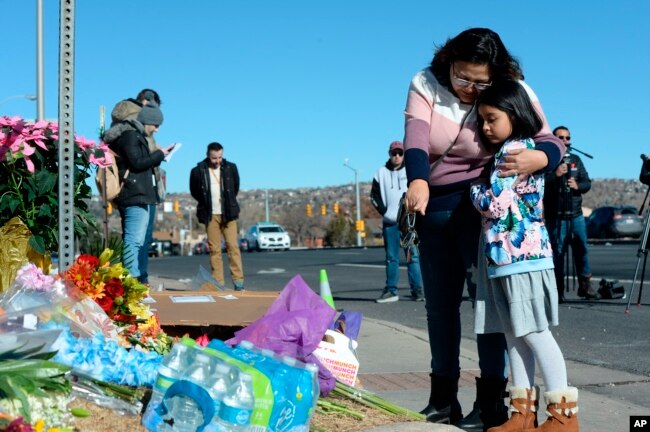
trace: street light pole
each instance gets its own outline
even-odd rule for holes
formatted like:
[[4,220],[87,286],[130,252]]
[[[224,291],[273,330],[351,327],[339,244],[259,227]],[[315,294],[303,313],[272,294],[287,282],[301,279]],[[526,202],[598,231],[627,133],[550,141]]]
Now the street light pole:
[[36,37],[37,41],[37,120],[44,120],[45,117],[44,112],[44,100],[43,57],[43,0],[37,0],[37,33]]
[[7,102],[14,99],[20,99],[22,98],[27,99],[33,101],[37,99],[37,97],[33,95],[13,95],[15,96],[10,96],[4,99],[0,100],[0,105],[2,105]]
[[[355,175],[356,202],[356,221],[360,221],[361,219],[360,198],[359,189],[358,174],[358,170],[352,167],[348,163],[348,159],[346,159],[343,165],[353,171]],[[360,247],[362,246],[362,240],[361,233],[357,228],[357,246]],[[355,226],[356,228],[356,223]]]

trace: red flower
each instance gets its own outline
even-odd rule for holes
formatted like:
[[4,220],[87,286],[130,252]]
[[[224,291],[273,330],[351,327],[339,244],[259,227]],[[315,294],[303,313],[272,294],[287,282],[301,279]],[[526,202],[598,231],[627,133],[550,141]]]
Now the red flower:
[[109,312],[113,305],[114,304],[113,299],[106,295],[102,297],[95,300],[98,305],[106,312]]
[[108,296],[112,299],[123,296],[124,292],[124,288],[122,283],[120,279],[114,278],[109,281],[105,284],[104,290],[107,296]]
[[100,263],[99,258],[95,257],[96,256],[85,254],[83,254],[78,257],[77,262],[80,263],[85,263],[87,264],[94,270],[98,268]]

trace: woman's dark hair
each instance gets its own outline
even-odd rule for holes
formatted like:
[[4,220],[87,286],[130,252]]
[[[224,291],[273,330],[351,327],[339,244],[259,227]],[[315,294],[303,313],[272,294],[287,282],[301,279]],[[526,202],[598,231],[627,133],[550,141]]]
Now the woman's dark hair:
[[[507,113],[512,123],[512,131],[511,138],[531,138],[537,134],[543,127],[543,122],[540,116],[535,109],[525,89],[519,82],[511,80],[502,80],[494,82],[492,86],[481,92],[477,100],[478,105],[489,105]],[[479,130],[482,136],[482,130],[483,122],[479,115]]]
[[456,61],[462,61],[471,63],[488,65],[491,81],[507,79],[516,80],[524,78],[519,63],[508,51],[497,33],[487,28],[472,28],[462,32],[453,38],[447,40],[445,44],[437,49],[430,66],[430,69],[438,81],[447,88],[451,88],[450,77],[450,68],[452,63]]

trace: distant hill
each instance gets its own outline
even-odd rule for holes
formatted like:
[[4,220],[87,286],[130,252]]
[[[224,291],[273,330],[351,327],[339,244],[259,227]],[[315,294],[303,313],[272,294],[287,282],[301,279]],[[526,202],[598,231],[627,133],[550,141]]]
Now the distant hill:
[[[341,218],[349,211],[348,219],[352,223],[356,218],[356,199],[355,188],[353,184],[316,188],[276,189],[263,190],[259,189],[241,190],[238,198],[241,209],[239,225],[241,233],[259,221],[266,220],[266,203],[268,199],[269,220],[280,223],[291,233],[293,245],[302,245],[309,238],[323,237],[331,221],[336,217],[333,212],[335,202],[339,203]],[[642,202],[649,187],[636,180],[610,179],[593,179],[591,191],[583,196],[583,206],[587,215],[592,209],[606,205],[633,205],[638,209]],[[197,222],[195,214],[195,202],[189,193],[176,193],[167,195],[168,207],[178,199],[180,210],[180,216],[172,212],[163,213],[163,205],[159,206],[156,226],[156,230],[173,231],[183,229],[188,231],[191,214],[191,230],[193,239],[197,240],[205,234],[205,228]],[[366,222],[366,243],[371,245],[381,228],[381,219],[370,203],[369,197],[371,182],[360,183],[361,218]],[[91,208],[100,223],[103,219],[101,200],[96,195],[91,202]],[[109,230],[120,232],[120,217],[115,210],[109,218]],[[312,207],[312,217],[308,218],[306,212],[308,202]],[[321,215],[321,208],[324,204],[326,215]]]

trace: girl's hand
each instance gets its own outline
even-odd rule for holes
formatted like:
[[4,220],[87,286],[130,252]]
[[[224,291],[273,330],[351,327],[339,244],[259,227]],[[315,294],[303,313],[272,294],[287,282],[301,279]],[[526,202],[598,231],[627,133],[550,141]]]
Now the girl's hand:
[[406,201],[407,207],[410,212],[417,212],[424,216],[429,198],[429,188],[428,183],[424,180],[418,179],[411,182],[406,193]]
[[500,170],[499,177],[504,177],[517,176],[516,184],[530,175],[546,167],[548,163],[548,159],[545,153],[541,151],[532,149],[512,149],[507,155],[503,157],[503,162],[496,165],[496,169]]

